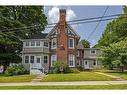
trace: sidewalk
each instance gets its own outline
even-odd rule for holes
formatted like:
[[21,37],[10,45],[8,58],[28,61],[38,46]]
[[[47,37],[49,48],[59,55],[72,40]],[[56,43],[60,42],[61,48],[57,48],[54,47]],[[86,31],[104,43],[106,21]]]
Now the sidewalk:
[[18,83],[0,83],[0,86],[37,86],[50,85],[48,86],[55,85],[107,85],[120,84],[127,84],[127,81],[84,81],[82,82],[32,82]]

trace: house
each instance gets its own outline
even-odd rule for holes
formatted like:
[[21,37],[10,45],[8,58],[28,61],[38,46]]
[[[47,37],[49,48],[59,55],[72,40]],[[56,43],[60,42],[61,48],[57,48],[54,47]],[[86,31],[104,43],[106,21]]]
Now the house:
[[98,55],[100,50],[98,49],[84,48],[80,41],[80,37],[78,33],[66,22],[66,10],[62,9],[61,8],[60,13],[59,22],[55,25],[49,33],[40,33],[32,35],[29,39],[24,39],[23,42],[22,61],[26,68],[30,70],[31,73],[36,73],[49,72],[50,70],[50,69],[55,61],[59,61],[65,64],[69,64],[68,65],[70,68],[75,67],[82,67],[85,69],[90,69],[94,68],[95,63],[96,65],[98,64],[97,59],[97,55]]

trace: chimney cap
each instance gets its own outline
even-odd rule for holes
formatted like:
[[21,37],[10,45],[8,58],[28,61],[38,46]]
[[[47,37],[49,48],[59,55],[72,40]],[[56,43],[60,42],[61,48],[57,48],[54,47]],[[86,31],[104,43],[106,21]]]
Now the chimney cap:
[[60,13],[63,12],[67,13],[66,12],[66,9],[60,9]]

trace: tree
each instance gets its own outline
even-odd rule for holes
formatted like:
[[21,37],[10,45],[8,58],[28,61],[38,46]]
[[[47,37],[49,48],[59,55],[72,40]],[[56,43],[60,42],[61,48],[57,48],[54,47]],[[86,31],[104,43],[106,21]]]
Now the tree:
[[83,39],[82,41],[81,39],[82,45],[83,43],[84,48],[90,48],[90,44],[87,40]]
[[[43,31],[47,23],[46,16],[44,14],[43,7],[41,6],[1,6],[0,9],[0,65],[1,63],[4,67],[4,71],[6,70],[7,66],[9,66],[10,63],[17,63],[21,62],[21,57],[19,56],[21,51],[22,51],[22,44],[21,39],[24,39],[35,33]],[[18,28],[20,29],[15,29]]]
[[124,70],[124,66],[127,65],[127,36],[126,38],[119,42],[111,44],[107,47],[103,47],[102,51],[103,49],[102,56],[102,60],[103,64],[110,67],[113,66],[118,66],[116,67],[121,68],[122,73]]
[[108,24],[107,25],[105,31],[102,36],[98,42],[99,43],[95,46],[98,47],[105,46],[109,46],[110,44],[118,42],[122,40],[126,37],[127,37],[127,31],[126,33],[127,29],[126,31],[127,27],[127,7],[123,7],[124,13],[124,14],[118,17],[119,18],[112,21]]

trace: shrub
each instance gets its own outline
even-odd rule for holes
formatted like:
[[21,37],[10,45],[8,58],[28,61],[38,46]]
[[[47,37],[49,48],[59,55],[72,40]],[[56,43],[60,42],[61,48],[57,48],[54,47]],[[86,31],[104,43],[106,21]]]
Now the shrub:
[[70,71],[72,73],[79,73],[81,72],[77,69],[79,68],[71,68]]
[[82,68],[81,66],[76,68],[80,71],[84,71],[83,67]]
[[55,63],[54,61],[52,68],[51,69],[51,73],[69,73],[70,71],[70,69],[67,64],[62,63],[58,61],[56,61]]
[[17,64],[15,65],[9,66],[5,72],[5,75],[9,76],[18,75],[29,74],[29,71],[25,69],[23,65],[21,64]]

